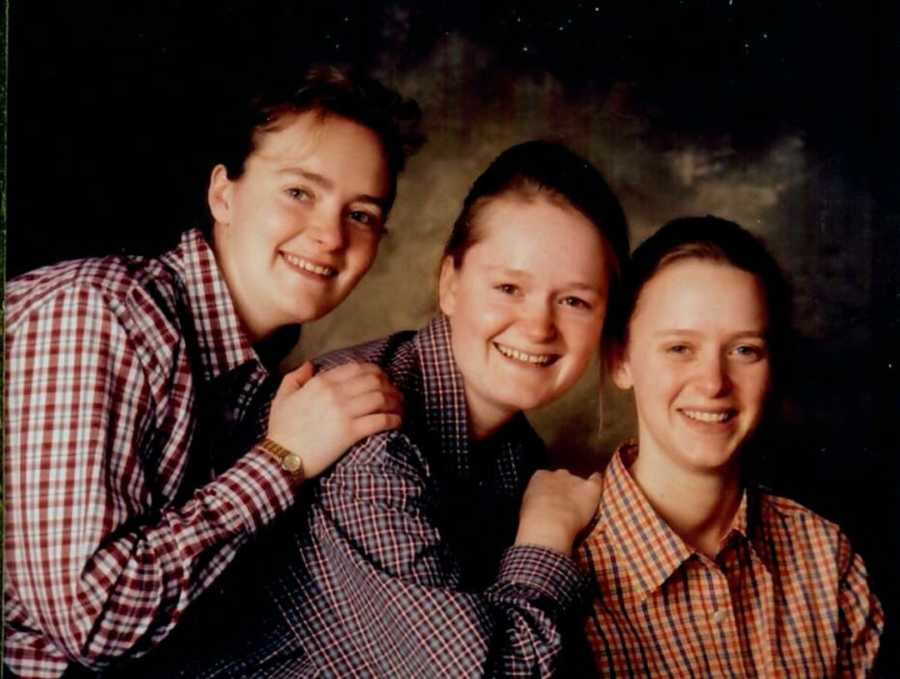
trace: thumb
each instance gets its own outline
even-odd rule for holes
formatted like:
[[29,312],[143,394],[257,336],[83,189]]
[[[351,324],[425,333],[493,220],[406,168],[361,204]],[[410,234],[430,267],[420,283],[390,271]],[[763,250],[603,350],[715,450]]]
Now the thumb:
[[604,478],[602,473],[598,471],[594,471],[586,480],[589,488],[595,493],[598,500],[602,495],[604,484]]
[[315,372],[315,367],[311,362],[307,361],[297,368],[285,374],[276,393],[275,398],[284,397],[302,388],[313,376]]

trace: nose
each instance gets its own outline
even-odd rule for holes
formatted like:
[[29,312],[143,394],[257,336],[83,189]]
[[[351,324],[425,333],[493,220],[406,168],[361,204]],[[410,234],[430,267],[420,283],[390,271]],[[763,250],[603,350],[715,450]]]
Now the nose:
[[332,252],[340,249],[344,246],[346,238],[342,216],[338,214],[320,214],[309,224],[308,231],[311,239],[321,248],[326,251]]
[[549,342],[556,338],[558,332],[552,305],[539,302],[528,306],[525,310],[521,325],[525,338],[536,343]]
[[703,395],[711,398],[721,396],[727,393],[730,388],[731,382],[728,372],[727,360],[721,354],[716,353],[700,357],[697,363],[696,384]]

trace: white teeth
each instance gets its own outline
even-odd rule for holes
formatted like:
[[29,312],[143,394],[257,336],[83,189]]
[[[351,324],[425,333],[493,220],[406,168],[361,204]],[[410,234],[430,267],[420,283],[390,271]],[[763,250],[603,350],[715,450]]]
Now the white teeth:
[[288,262],[297,267],[324,277],[329,277],[333,276],[337,273],[336,270],[330,267],[318,265],[301,258],[295,255],[287,253],[283,253],[283,255]]
[[691,418],[699,421],[713,423],[726,421],[731,415],[730,411],[720,412],[711,412],[692,410],[681,410],[685,415]]
[[531,354],[495,343],[495,347],[505,356],[525,363],[537,365],[546,365],[553,360],[553,355],[541,355]]

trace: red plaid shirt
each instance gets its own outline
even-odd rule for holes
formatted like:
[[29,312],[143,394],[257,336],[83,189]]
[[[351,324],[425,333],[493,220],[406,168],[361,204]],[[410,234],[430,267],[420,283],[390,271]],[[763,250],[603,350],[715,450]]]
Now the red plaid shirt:
[[[202,652],[196,645],[184,644],[187,654],[166,653],[181,668],[155,669],[145,676],[290,678],[311,676],[332,677],[531,677],[552,675],[562,646],[561,620],[582,597],[586,583],[572,557],[532,546],[512,546],[523,489],[545,454],[542,444],[521,414],[481,447],[469,441],[462,381],[452,359],[447,320],[440,316],[418,334],[405,333],[326,357],[318,362],[323,370],[349,360],[377,362],[406,395],[404,429],[372,436],[353,447],[334,469],[308,488],[311,502],[298,504],[269,543],[266,561],[256,559],[257,575],[237,578],[237,582],[270,581],[264,595],[245,594],[244,613],[235,620],[233,635],[217,647]],[[273,552],[283,548],[282,562]]]
[[[179,247],[158,259],[113,257],[64,263],[26,274],[10,282],[7,290],[5,404],[5,662],[22,677],[59,677],[72,661],[97,670],[117,657],[142,654],[168,634],[187,605],[217,577],[249,536],[294,502],[289,482],[270,457],[251,449],[266,419],[264,379],[268,376],[242,331],[212,252],[198,231],[186,232]],[[214,480],[215,470],[231,467]]]
[[714,561],[689,548],[654,511],[628,471],[637,449],[632,445],[622,445],[608,467],[599,522],[577,553],[580,563],[595,580],[594,604],[585,629],[599,675],[637,677],[863,677],[873,667],[883,623],[881,606],[868,587],[864,565],[838,527],[792,501],[753,490],[745,492],[734,522]]

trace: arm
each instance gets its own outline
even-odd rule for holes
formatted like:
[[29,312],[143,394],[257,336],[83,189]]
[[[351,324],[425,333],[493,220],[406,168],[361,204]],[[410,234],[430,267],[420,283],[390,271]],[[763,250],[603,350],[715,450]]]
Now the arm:
[[549,676],[553,672],[561,644],[560,622],[564,614],[579,597],[583,581],[571,557],[537,546],[511,546],[503,555],[495,582],[482,592],[461,591],[458,563],[446,548],[433,518],[436,499],[423,457],[407,437],[398,434],[371,438],[355,449],[321,485],[321,504],[312,511],[311,533],[302,535],[304,562],[296,565],[295,578],[316,582],[315,589],[325,593],[284,612],[296,635],[310,639],[309,657],[323,669],[338,675],[350,669],[368,668],[374,675],[398,677],[445,676]]
[[[115,309],[96,291],[72,288],[10,325],[7,336],[6,415],[6,587],[24,618],[24,626],[38,630],[65,658],[93,668],[103,667],[117,656],[142,653],[169,632],[186,606],[217,576],[247,537],[291,503],[293,495],[281,471],[262,453],[252,450],[229,471],[196,492],[183,506],[159,511],[160,496],[149,487],[139,458],[157,434],[155,397],[159,383],[142,362],[144,355],[125,331]],[[183,383],[162,386],[181,390]],[[183,469],[169,470],[176,479]]]
[[866,571],[862,558],[852,550],[848,539],[841,532],[840,537],[838,558],[842,575],[839,586],[838,597],[839,608],[838,671],[840,677],[866,677],[871,673],[879,647],[879,642],[884,623],[883,614],[879,601],[869,589]]

